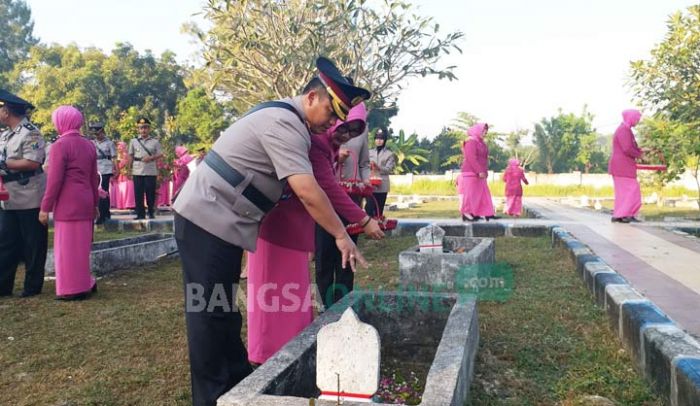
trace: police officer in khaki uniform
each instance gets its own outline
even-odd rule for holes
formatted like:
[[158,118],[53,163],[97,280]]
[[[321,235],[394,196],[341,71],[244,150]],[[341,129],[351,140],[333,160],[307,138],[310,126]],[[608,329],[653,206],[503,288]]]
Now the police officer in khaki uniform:
[[93,122],[88,125],[90,132],[96,137],[93,141],[97,154],[97,165],[98,171],[101,177],[101,188],[109,194],[106,198],[100,198],[99,203],[99,217],[95,224],[102,224],[107,220],[111,218],[109,193],[110,191],[110,181],[116,169],[117,163],[117,154],[116,147],[113,141],[106,137],[104,129],[104,124],[97,122]]
[[136,220],[145,219],[144,200],[144,194],[145,194],[149,218],[154,220],[156,205],[156,184],[158,172],[157,164],[157,160],[163,156],[160,142],[156,138],[150,137],[151,123],[149,119],[143,117],[137,120],[137,125],[139,136],[131,140],[128,149],[128,154],[131,159],[130,163],[134,186],[134,191],[136,211]]
[[175,236],[182,262],[185,287],[186,313],[193,401],[195,406],[215,405],[218,398],[251,372],[246,350],[240,338],[242,319],[235,305],[234,297],[241,270],[242,250],[255,251],[259,225],[263,217],[277,202],[285,185],[289,185],[314,219],[334,236],[344,264],[349,263],[355,269],[355,259],[365,264],[364,259],[350,238],[327,198],[316,182],[308,156],[311,134],[322,133],[333,125],[337,118],[345,119],[350,108],[368,98],[370,94],[367,90],[350,85],[330,60],[320,57],[316,63],[320,74],[309,82],[300,96],[261,104],[231,125],[215,143],[201,164],[184,185],[173,206],[175,212]]
[[17,266],[20,261],[24,261],[26,272],[22,297],[28,297],[41,293],[44,277],[47,250],[48,228],[39,222],[39,209],[46,185],[46,177],[41,166],[45,158],[45,142],[39,130],[27,119],[27,112],[35,107],[28,102],[0,88],[0,126],[8,128],[0,136],[0,173],[4,184],[10,195],[9,200],[2,202],[0,210],[0,296],[7,296],[12,294]]

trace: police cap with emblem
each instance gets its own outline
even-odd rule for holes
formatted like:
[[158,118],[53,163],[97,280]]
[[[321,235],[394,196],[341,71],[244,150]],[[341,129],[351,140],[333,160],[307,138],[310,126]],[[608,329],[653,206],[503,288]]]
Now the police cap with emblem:
[[151,123],[149,119],[145,117],[140,117],[137,121],[137,125],[140,126],[149,126],[150,128]]
[[34,109],[34,105],[23,99],[3,89],[0,89],[0,107],[4,106],[14,113],[20,115],[26,114],[30,110]]
[[363,88],[355,86],[344,77],[332,61],[324,57],[320,57],[315,61],[319,72],[318,76],[325,86],[331,98],[331,103],[336,114],[341,120],[345,120],[350,109],[355,106],[371,97],[371,93],[367,90]]

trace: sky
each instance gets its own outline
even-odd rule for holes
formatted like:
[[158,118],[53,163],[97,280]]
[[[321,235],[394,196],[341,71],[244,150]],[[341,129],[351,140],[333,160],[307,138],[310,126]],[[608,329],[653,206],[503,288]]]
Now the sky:
[[[649,58],[651,49],[665,37],[668,15],[698,3],[694,0],[413,0],[419,14],[433,17],[444,33],[458,30],[466,34],[461,43],[462,54],[452,54],[441,61],[442,66],[457,65],[456,74],[459,80],[455,82],[430,78],[414,78],[406,82],[398,101],[399,113],[392,121],[392,127],[431,138],[438,134],[443,126],[449,126],[459,112],[468,112],[489,123],[494,131],[505,132],[520,129],[530,129],[543,118],[555,116],[559,110],[580,114],[585,106],[594,116],[594,127],[603,134],[612,133],[620,120],[620,111],[635,106],[629,84],[629,61]],[[129,42],[140,51],[149,49],[157,55],[167,49],[174,51],[182,63],[196,64],[198,47],[181,29],[183,23],[190,21],[206,24],[198,14],[205,2],[201,0],[28,0],[35,24],[34,33],[43,43],[76,44],[82,47],[95,46],[107,52],[118,42]]]

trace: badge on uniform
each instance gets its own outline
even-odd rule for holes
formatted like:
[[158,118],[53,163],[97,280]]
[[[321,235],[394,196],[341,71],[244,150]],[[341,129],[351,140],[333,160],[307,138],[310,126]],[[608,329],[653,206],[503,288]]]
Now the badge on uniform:
[[39,147],[39,143],[37,142],[35,142],[31,144],[31,148],[34,150],[37,150]]

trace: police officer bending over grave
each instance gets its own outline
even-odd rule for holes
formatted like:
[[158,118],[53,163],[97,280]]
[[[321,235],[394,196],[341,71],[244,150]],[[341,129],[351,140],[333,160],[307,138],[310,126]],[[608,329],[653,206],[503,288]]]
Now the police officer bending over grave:
[[0,213],[0,296],[12,296],[16,271],[19,261],[24,260],[26,271],[21,298],[40,294],[43,286],[47,250],[48,228],[39,222],[39,209],[46,185],[46,177],[42,168],[45,157],[45,142],[39,130],[27,118],[28,111],[34,108],[32,104],[0,88],[0,127],[8,128],[0,135],[0,174],[5,187],[9,193],[9,200],[1,202]]
[[344,265],[348,263],[355,270],[355,261],[366,262],[348,235],[325,194],[316,182],[308,156],[311,134],[323,133],[334,124],[337,118],[345,119],[349,109],[370,97],[370,92],[350,84],[330,60],[322,57],[315,62],[320,74],[306,85],[303,95],[258,105],[229,127],[215,143],[201,165],[186,182],[175,202],[175,236],[182,262],[185,287],[186,315],[193,399],[194,405],[215,405],[217,399],[251,372],[246,350],[240,338],[242,318],[235,306],[235,288],[240,278],[242,250],[254,251],[260,222],[265,214],[276,204],[287,182],[316,222],[334,236]]

